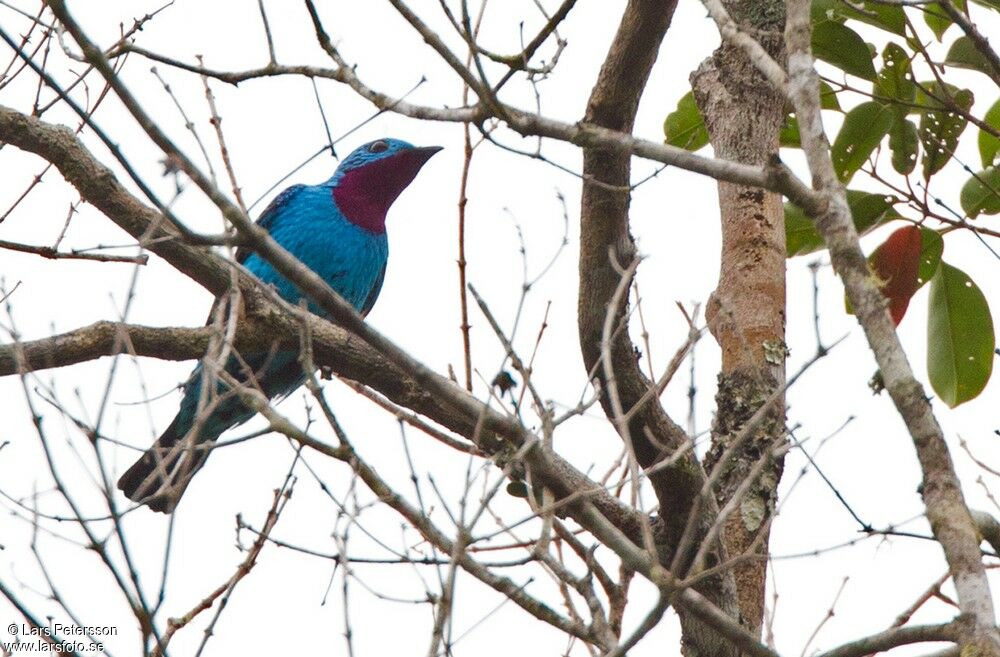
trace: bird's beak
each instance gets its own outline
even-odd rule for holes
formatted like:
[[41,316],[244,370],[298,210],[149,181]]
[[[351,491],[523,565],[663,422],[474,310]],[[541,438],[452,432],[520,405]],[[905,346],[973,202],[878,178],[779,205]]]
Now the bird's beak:
[[444,149],[440,146],[427,146],[423,147],[417,147],[412,150],[419,155],[421,159],[425,162],[428,160],[435,154]]
[[402,150],[390,157],[383,160],[385,163],[395,161],[400,171],[410,171],[410,176],[404,185],[409,183],[432,156],[443,148],[439,146],[427,146],[425,147],[418,147]]
[[411,172],[411,176],[406,185],[426,163],[432,156],[443,148],[439,146],[427,146],[425,147],[417,147],[401,150],[381,161],[390,167],[389,162],[397,162],[395,166],[401,170],[406,170]]

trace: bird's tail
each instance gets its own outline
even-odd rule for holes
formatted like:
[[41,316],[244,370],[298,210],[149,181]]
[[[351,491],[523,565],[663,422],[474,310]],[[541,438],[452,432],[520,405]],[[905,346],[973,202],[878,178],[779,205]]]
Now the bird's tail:
[[130,499],[137,503],[147,505],[151,510],[171,514],[195,473],[203,466],[218,435],[206,435],[202,430],[198,436],[192,436],[191,423],[182,421],[180,412],[155,443],[118,479],[117,486]]

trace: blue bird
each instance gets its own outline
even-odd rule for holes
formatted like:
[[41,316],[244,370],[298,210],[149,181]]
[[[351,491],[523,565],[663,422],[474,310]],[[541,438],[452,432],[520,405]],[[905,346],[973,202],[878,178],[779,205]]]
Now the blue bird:
[[[383,283],[389,251],[384,222],[391,205],[440,147],[416,147],[404,141],[385,138],[361,146],[344,159],[330,179],[319,185],[294,185],[281,192],[264,211],[258,221],[276,241],[317,274],[364,316],[374,305]],[[177,415],[153,446],[122,475],[117,486],[132,500],[160,512],[171,513],[196,472],[202,467],[218,437],[224,432],[251,419],[256,413],[242,403],[233,390],[221,380],[203,387],[210,380],[200,363],[184,385],[184,395]],[[271,399],[287,396],[307,379],[295,351],[274,351],[230,356],[224,370],[240,382],[258,389]],[[303,294],[256,253],[240,249],[236,255],[237,261],[294,306]],[[307,306],[314,313],[323,314],[312,301]]]

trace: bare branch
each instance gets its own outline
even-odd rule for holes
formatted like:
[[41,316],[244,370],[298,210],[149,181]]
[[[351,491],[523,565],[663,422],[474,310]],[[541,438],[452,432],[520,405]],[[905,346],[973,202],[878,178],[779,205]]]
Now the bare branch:
[[788,4],[786,39],[789,56],[789,89],[799,123],[803,148],[817,187],[827,200],[827,211],[813,214],[817,227],[826,241],[834,268],[843,280],[847,293],[877,361],[886,387],[912,438],[923,473],[922,491],[929,523],[945,554],[957,589],[961,610],[975,620],[972,627],[960,637],[963,648],[979,650],[985,655],[1000,655],[1000,642],[990,590],[981,558],[978,533],[967,506],[942,432],[921,384],[915,379],[886,308],[886,300],[873,280],[860,247],[843,186],[834,170],[820,115],[818,78],[814,69],[810,41],[810,8],[808,0],[791,0]]
[[114,262],[144,265],[148,263],[148,256],[144,254],[129,256],[72,251],[68,252],[60,251],[52,247],[27,245],[0,239],[0,249],[5,249],[38,255],[48,259],[69,259],[88,260],[102,262]]

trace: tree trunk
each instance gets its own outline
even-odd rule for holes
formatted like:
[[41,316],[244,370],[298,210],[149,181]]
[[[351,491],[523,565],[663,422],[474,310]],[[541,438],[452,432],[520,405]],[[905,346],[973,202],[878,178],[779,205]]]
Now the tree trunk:
[[[689,437],[665,412],[655,395],[650,397],[651,382],[641,373],[627,328],[627,293],[614,305],[614,295],[622,279],[622,270],[631,265],[637,251],[629,229],[631,153],[610,147],[583,146],[583,187],[581,203],[580,286],[578,317],[581,350],[586,368],[594,374],[601,392],[601,404],[610,419],[617,419],[609,393],[613,387],[625,412],[633,411],[627,425],[617,427],[641,468],[648,469],[689,445]],[[676,5],[676,0],[630,0],[588,101],[584,122],[631,133],[639,101]],[[697,508],[695,546],[714,520],[714,504],[697,503],[705,484],[704,470],[690,452],[669,465],[657,469],[649,476],[661,510],[655,524],[657,549],[662,565],[670,567],[693,508]],[[684,654],[690,657],[736,657],[740,651],[711,625],[679,608]],[[701,580],[694,588],[733,618],[737,618],[736,589],[732,573]],[[602,362],[605,320],[611,312],[617,330],[608,340],[612,372],[606,372]],[[680,570],[685,568],[692,555],[681,555]],[[712,549],[712,560],[724,557]]]
[[[712,445],[705,467],[723,467],[723,476],[715,493],[720,507],[728,503],[752,467],[782,441],[784,429],[784,398],[775,401],[765,419],[724,464],[719,457],[739,434],[749,419],[785,381],[785,236],[781,195],[720,181],[718,185],[722,228],[720,279],[706,310],[707,325],[723,350]],[[724,44],[691,75],[694,91],[717,157],[760,166],[778,151],[778,136],[785,114],[783,98],[773,90],[741,49]],[[767,552],[769,525],[782,468],[781,458],[770,461],[725,523],[724,542],[729,556]],[[778,61],[782,61],[783,5],[767,0],[736,6],[727,2],[727,9],[741,27],[757,37]],[[735,573],[741,623],[758,634],[763,620],[766,560],[757,558],[736,566]]]

